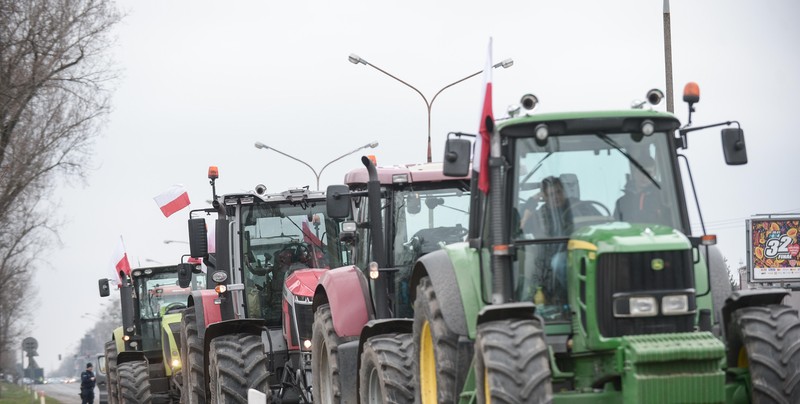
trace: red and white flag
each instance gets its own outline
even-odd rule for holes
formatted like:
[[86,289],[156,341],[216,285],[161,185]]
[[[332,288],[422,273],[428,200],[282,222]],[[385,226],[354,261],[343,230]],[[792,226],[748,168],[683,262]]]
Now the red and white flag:
[[[479,128],[480,138],[475,145],[475,151],[473,157],[473,167],[478,173],[478,188],[484,193],[488,193],[489,189],[489,170],[490,140],[492,134],[494,130],[494,121],[492,107],[492,40],[490,37],[489,42],[486,65],[484,71],[484,93],[482,98],[483,106],[481,112],[480,126]],[[478,159],[478,164],[475,164],[475,159]]]
[[184,208],[190,205],[190,201],[187,192],[183,185],[178,184],[172,186],[161,194],[153,198],[161,210],[163,214],[167,217]]
[[109,270],[113,275],[109,277],[110,281],[115,282],[118,288],[121,284],[120,272],[130,276],[131,269],[125,248],[122,237],[120,236],[119,242],[112,257],[112,264],[109,269]]

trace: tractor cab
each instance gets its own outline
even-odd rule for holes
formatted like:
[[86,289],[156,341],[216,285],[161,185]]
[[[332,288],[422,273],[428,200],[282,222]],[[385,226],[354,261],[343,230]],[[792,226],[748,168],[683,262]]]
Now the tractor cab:
[[[539,315],[550,321],[568,321],[569,308],[567,294],[567,253],[571,236],[591,225],[594,232],[628,231],[637,234],[645,229],[653,235],[672,234],[673,229],[688,235],[689,227],[683,197],[675,179],[679,174],[674,156],[675,145],[672,133],[680,123],[670,115],[649,111],[632,110],[612,113],[538,115],[535,120],[506,128],[503,133],[508,135],[507,155],[512,157],[511,170],[507,178],[510,208],[508,236],[515,249],[512,261],[515,301],[535,301]],[[592,127],[580,128],[581,122],[591,122]]]
[[139,314],[135,318],[136,327],[140,330],[140,335],[134,336],[131,341],[141,338],[141,347],[143,351],[161,350],[161,323],[165,315],[178,313],[187,307],[187,301],[193,289],[204,289],[205,281],[203,274],[194,274],[190,286],[186,288],[179,288],[178,283],[178,274],[175,266],[166,266],[164,267],[157,267],[133,269],[131,273],[131,281],[135,298],[134,303],[134,311]]

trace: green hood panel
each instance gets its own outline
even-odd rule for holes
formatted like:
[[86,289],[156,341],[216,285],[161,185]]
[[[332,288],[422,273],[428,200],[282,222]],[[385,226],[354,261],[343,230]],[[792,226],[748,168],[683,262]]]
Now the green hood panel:
[[591,249],[591,247],[574,241],[586,242],[595,247],[598,253],[618,252],[623,253],[633,252],[652,251],[656,245],[659,250],[687,250],[691,248],[691,244],[686,236],[680,232],[670,227],[661,225],[651,225],[633,224],[622,222],[614,222],[605,224],[586,227],[577,230],[571,237],[571,243],[572,249],[577,248]]

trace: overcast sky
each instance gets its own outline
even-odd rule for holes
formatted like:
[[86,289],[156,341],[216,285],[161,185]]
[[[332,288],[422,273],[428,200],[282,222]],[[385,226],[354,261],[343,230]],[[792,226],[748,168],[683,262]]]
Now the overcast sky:
[[[271,151],[254,149],[257,140],[304,160],[317,169],[338,156],[371,141],[381,142],[375,151],[380,165],[423,162],[426,156],[427,110],[419,94],[368,66],[350,64],[346,57],[353,52],[420,89],[428,98],[448,84],[483,68],[488,38],[493,36],[495,61],[513,57],[514,67],[494,70],[494,116],[499,117],[525,93],[537,94],[543,111],[627,108],[652,88],[665,89],[662,13],[662,0],[570,1],[305,1],[184,1],[126,0],[118,3],[129,14],[117,28],[117,43],[112,52],[121,73],[110,120],[96,146],[86,184],[61,186],[53,195],[61,200],[62,244],[46,250],[37,273],[38,317],[32,335],[39,340],[39,363],[48,370],[58,366],[57,355],[69,352],[95,320],[82,313],[98,314],[107,301],[98,297],[96,280],[105,276],[119,236],[123,235],[131,265],[173,264],[188,250],[186,244],[164,244],[163,240],[186,240],[188,209],[165,219],[152,198],[175,183],[186,185],[194,208],[203,208],[211,193],[205,173],[209,165],[220,166],[219,193],[251,190],[260,182],[276,193],[292,186],[316,185],[310,169]],[[745,132],[750,164],[731,168],[724,164],[718,129],[690,133],[688,155],[709,233],[717,233],[721,249],[733,267],[745,259],[745,219],[757,213],[800,212],[796,164],[800,141],[794,127],[794,99],[800,92],[800,2],[793,0],[747,1],[743,0],[671,1],[676,115],[685,122],[687,109],[679,97],[686,81],[698,81],[702,95],[693,119],[696,125],[738,119]],[[432,107],[433,156],[440,161],[447,131],[477,132],[482,81],[479,76],[442,92]],[[322,187],[341,182],[345,172],[360,165],[357,154],[330,165],[321,176]]]

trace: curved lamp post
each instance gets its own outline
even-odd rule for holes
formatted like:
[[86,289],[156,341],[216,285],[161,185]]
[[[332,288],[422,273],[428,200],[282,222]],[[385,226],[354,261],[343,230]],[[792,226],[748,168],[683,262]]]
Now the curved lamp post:
[[332,160],[324,165],[318,172],[310,165],[304,161],[260,142],[256,142],[254,146],[259,149],[271,150],[300,163],[312,170],[316,178],[316,189],[319,190],[320,177],[323,171],[331,164],[362,149],[369,148],[374,148],[378,146],[379,142],[372,142],[359,147]]
[[[369,62],[355,54],[351,54],[348,58],[349,61],[354,64],[363,64],[369,66],[394,79],[409,87],[421,96],[426,105],[427,111],[427,132],[428,136],[427,143],[427,162],[431,162],[431,110],[433,103],[438,95],[446,89],[451,87],[483,72],[483,69],[449,84],[444,87],[434,94],[430,102],[427,99],[417,88]],[[495,64],[491,67],[496,68],[500,67],[507,68],[511,67],[514,63],[512,59],[507,59]]]

